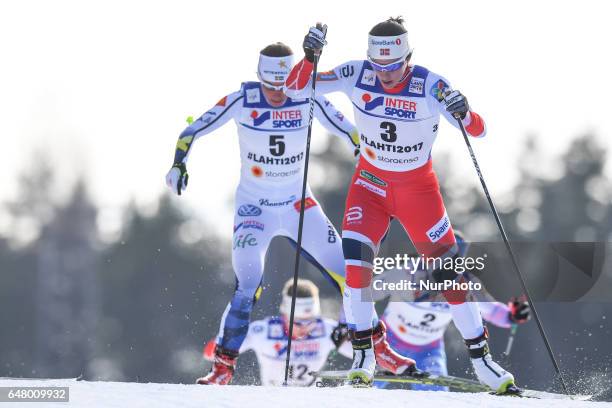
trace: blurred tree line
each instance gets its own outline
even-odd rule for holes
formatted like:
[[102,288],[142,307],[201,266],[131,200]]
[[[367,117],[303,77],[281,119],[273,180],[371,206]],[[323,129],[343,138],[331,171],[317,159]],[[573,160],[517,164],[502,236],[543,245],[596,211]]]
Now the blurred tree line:
[[[132,203],[123,211],[120,233],[111,240],[101,238],[98,225],[105,220],[89,197],[84,181],[78,182],[68,200],[57,205],[52,199],[53,168],[39,159],[21,176],[19,199],[0,208],[8,216],[14,229],[29,238],[24,244],[11,234],[0,238],[0,377],[83,377],[91,379],[190,383],[206,369],[200,355],[204,342],[216,334],[219,320],[234,287],[229,242],[216,235],[208,220],[197,220],[169,194],[160,195],[155,211],[146,211]],[[535,137],[527,139],[518,164],[521,179],[513,190],[502,197],[494,197],[511,240],[540,241],[608,241],[612,216],[611,183],[603,172],[608,153],[591,134],[577,138],[554,164],[557,178],[542,170],[542,153]],[[604,318],[612,309],[610,303],[541,304],[541,314],[563,365],[569,372],[609,379],[601,367],[610,363],[609,328]],[[452,224],[474,241],[499,241],[499,233],[476,178],[465,181],[453,172],[454,165],[472,166],[466,151],[464,157],[436,156],[435,164]],[[336,138],[330,138],[326,149],[313,157],[313,190],[336,228],[340,230],[346,194],[355,162]],[[520,330],[514,348],[522,350],[506,362],[513,370],[521,372],[521,383],[533,386],[549,383],[553,373],[534,324]],[[292,256],[280,256],[294,251],[286,241],[277,238],[270,247],[264,280],[265,293],[255,309],[255,319],[277,312],[280,288],[292,274]],[[468,366],[463,347],[451,330],[447,344],[451,373],[460,375]],[[412,252],[403,230],[395,222],[380,255]],[[326,304],[336,311],[340,300],[332,288],[315,270],[304,264],[302,274],[318,283]],[[236,382],[252,382],[256,378],[253,355],[242,357]],[[493,350],[504,350],[506,334],[493,328]],[[608,271],[603,283],[609,288],[612,281]],[[324,177],[316,177],[317,168],[325,168]]]

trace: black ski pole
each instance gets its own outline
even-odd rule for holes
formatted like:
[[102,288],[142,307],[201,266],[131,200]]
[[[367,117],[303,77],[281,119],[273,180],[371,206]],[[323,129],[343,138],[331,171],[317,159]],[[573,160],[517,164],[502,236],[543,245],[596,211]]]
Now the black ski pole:
[[556,359],[549,341],[547,337],[541,321],[537,312],[535,306],[520,269],[495,206],[490,195],[486,184],[468,137],[467,133],[460,117],[455,116],[462,133],[470,155],[483,189],[485,195],[487,199],[501,235],[510,256],[514,268],[519,278],[521,285],[530,305],[535,320],[546,347],[551,360],[556,371],[560,379],[563,390],[568,396],[569,393],[562,373]]
[[[317,69],[320,52],[315,51],[314,56],[312,78],[312,84],[310,100],[310,106],[307,137],[306,144],[304,168],[298,228],[297,244],[294,271],[294,276],[292,290],[292,298],[289,321],[287,352],[283,386],[287,385],[289,370],[294,317],[296,298],[296,289],[299,272],[299,262],[300,262],[303,225],[305,208],[305,200],[307,184],[310,145],[312,125],[314,110],[314,103],[316,84]],[[325,39],[327,29],[327,25],[322,25],[321,30]]]
[[510,332],[507,343],[506,348],[503,354],[507,357],[509,356],[512,348],[518,325],[516,323],[512,323],[510,330]]

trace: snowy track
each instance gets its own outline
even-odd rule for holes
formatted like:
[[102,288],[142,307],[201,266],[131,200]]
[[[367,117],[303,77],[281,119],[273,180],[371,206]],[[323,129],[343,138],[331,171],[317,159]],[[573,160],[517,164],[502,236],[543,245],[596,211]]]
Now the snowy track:
[[0,403],[0,408],[7,406],[82,407],[90,408],[141,407],[196,407],[200,408],[217,407],[285,407],[289,408],[348,407],[352,408],[363,407],[412,407],[443,408],[484,407],[553,407],[557,408],[572,407],[612,407],[612,403],[523,399],[510,397],[499,397],[482,394],[466,394],[439,392],[340,388],[295,388],[240,386],[208,386],[169,384],[154,384],[107,382],[93,382],[69,380],[42,380],[0,379],[0,387],[35,386],[61,386],[70,388],[70,402],[34,404],[24,403]]

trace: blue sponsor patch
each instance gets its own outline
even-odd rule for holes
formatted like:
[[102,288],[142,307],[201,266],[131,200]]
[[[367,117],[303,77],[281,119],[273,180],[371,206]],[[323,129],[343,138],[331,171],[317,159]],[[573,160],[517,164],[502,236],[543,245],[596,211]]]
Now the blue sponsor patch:
[[334,71],[325,71],[327,72],[322,72],[317,74],[317,81],[333,81],[338,80],[338,76],[336,75]]

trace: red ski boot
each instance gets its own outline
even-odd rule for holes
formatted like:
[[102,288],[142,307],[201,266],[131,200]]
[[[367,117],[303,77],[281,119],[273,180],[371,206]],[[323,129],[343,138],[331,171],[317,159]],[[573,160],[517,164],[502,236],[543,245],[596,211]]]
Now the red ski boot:
[[214,384],[221,385],[227,385],[232,379],[238,355],[238,352],[222,348],[218,344],[215,348],[213,366],[210,373],[203,377],[197,379],[195,383],[203,385],[210,385]]
[[416,368],[416,364],[414,360],[403,356],[399,354],[391,348],[386,338],[386,327],[383,321],[379,321],[377,325],[374,327],[372,337],[377,365],[383,369],[393,374],[398,375],[406,374],[413,375],[421,372]]

